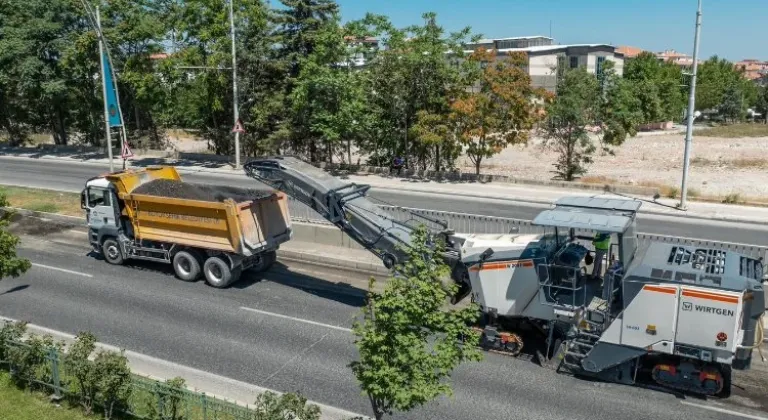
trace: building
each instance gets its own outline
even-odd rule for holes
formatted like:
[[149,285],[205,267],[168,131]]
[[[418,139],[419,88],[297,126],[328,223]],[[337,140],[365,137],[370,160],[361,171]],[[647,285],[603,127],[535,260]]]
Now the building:
[[624,57],[616,47],[608,44],[585,44],[557,45],[552,38],[539,36],[504,38],[496,39],[486,39],[466,45],[465,53],[469,54],[479,48],[483,48],[495,51],[497,57],[503,57],[512,52],[525,52],[528,57],[528,64],[526,68],[531,78],[534,87],[541,88],[554,92],[556,88],[558,77],[563,69],[570,68],[585,67],[589,73],[598,74],[602,72],[603,62],[612,61],[617,75],[623,75]]
[[[685,68],[692,67],[693,63],[693,57],[689,55],[682,53],[676,51],[672,49],[673,50],[665,50],[664,52],[656,53],[656,56],[660,61],[669,62]],[[701,65],[702,61],[698,59],[698,64]]]
[[643,53],[647,51],[640,48],[629,46],[618,46],[617,51],[625,57],[625,59],[634,58]]
[[345,36],[345,40],[350,51],[350,55],[345,62],[338,63],[339,66],[346,67],[364,67],[369,61],[372,55],[379,47],[379,40],[373,37],[358,38],[351,36]]
[[768,75],[768,61],[761,61],[754,59],[746,59],[735,63],[736,68],[744,72],[744,77],[749,80],[757,82],[764,78],[764,77]]

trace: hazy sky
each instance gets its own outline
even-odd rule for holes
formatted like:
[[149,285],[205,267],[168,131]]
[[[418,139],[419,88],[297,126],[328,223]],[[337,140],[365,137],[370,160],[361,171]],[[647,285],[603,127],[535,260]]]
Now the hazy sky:
[[[421,22],[422,12],[433,11],[437,13],[439,23],[447,30],[456,30],[469,25],[475,33],[494,38],[533,35],[549,36],[552,22],[552,37],[560,44],[587,43],[604,43],[634,46],[653,51],[671,49],[692,54],[697,0],[504,0],[482,1],[458,0],[338,0],[344,21],[361,18],[368,12],[388,15],[398,27]],[[749,58],[768,60],[768,0],[703,0],[702,28],[700,50],[703,59],[715,54],[733,61]]]

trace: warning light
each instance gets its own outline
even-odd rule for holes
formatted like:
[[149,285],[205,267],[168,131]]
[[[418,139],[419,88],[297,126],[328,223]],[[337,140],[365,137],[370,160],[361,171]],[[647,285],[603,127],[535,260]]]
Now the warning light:
[[721,332],[717,334],[717,340],[721,342],[722,342],[726,341],[728,337],[726,333],[722,332]]

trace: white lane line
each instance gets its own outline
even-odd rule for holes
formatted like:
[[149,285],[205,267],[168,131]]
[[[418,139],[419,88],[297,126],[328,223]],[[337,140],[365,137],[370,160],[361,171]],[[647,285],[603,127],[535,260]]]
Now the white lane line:
[[241,310],[257,313],[265,315],[270,316],[281,318],[313,325],[345,332],[352,332],[351,329],[333,325],[321,323],[317,322],[275,313],[269,312],[247,307],[240,307]]
[[731,415],[744,418],[755,420],[768,420],[768,418],[748,414],[726,409],[712,406],[695,403],[684,401],[680,401],[681,404],[713,411]]
[[32,266],[51,270],[58,271],[70,274],[77,275],[89,278],[93,278],[93,275],[85,273],[74,271],[56,267],[41,264],[35,263],[31,263]]

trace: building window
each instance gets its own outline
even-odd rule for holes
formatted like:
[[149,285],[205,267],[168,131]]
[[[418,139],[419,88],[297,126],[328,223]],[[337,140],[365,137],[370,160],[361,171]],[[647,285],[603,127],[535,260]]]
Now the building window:
[[604,67],[604,63],[607,57],[603,56],[598,56],[597,58],[596,71],[596,75],[601,76],[602,76]]
[[570,68],[574,69],[578,67],[579,61],[577,56],[571,56],[570,59]]

